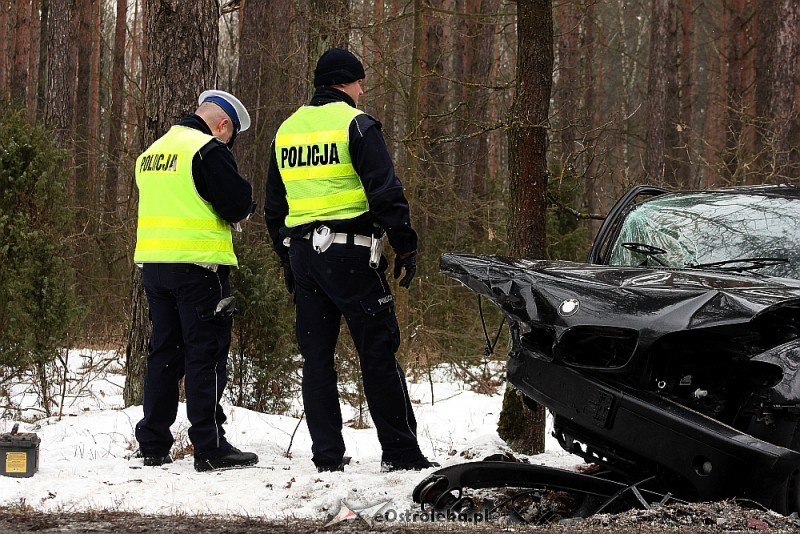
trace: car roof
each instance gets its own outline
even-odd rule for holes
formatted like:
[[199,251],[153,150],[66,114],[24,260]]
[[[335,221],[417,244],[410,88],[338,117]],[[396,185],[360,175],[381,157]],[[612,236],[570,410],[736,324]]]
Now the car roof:
[[794,199],[795,198],[800,198],[800,187],[795,184],[787,183],[783,184],[746,185],[742,186],[708,189],[685,190],[673,191],[667,194],[673,195],[677,195],[693,193],[736,194],[753,195],[771,196]]

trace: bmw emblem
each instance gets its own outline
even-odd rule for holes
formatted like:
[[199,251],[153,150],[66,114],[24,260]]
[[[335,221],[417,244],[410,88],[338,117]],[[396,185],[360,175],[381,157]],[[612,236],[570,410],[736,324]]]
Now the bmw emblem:
[[558,307],[558,314],[564,317],[568,317],[574,315],[578,311],[580,307],[580,302],[576,299],[566,299],[560,303]]

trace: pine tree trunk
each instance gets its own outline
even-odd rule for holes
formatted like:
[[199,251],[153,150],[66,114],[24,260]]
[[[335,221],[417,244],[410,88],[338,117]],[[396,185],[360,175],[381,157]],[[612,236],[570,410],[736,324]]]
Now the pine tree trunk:
[[753,85],[755,81],[755,57],[754,34],[751,0],[732,0],[730,4],[726,5],[728,26],[724,30],[728,38],[727,46],[728,70],[726,103],[727,115],[724,127],[727,135],[724,161],[727,173],[727,185],[744,184],[747,178],[748,160],[755,152],[754,128],[744,120],[747,114],[752,115],[755,110]]
[[37,109],[38,80],[40,59],[40,29],[41,25],[40,10],[40,0],[31,0],[31,7],[29,43],[25,107],[27,111],[29,121],[32,125],[36,121]]
[[[49,14],[50,8],[50,0],[40,0],[39,51],[38,55],[39,59],[37,67],[37,88],[36,92],[37,104],[36,114],[39,121],[43,120],[45,112],[45,100],[47,93],[47,69],[48,59],[47,55]],[[3,83],[0,83],[1,88]]]
[[453,179],[458,212],[462,214],[456,223],[455,238],[459,240],[471,237],[480,238],[486,230],[483,224],[487,175],[488,134],[482,131],[489,122],[489,91],[486,87],[491,77],[496,28],[489,17],[499,9],[498,1],[459,0],[456,5],[456,12],[481,14],[481,17],[459,17],[455,32],[465,40],[460,50],[456,46],[454,61],[454,78],[463,81],[452,90],[457,96],[457,103],[451,106],[455,113],[455,120],[448,121],[454,126],[454,137],[460,139],[454,149],[446,149],[454,154],[453,161],[458,163]]
[[16,0],[16,15],[14,27],[14,49],[10,88],[11,102],[19,107],[24,107],[26,102],[26,92],[28,81],[28,67],[30,47],[31,19],[31,0]]
[[125,54],[127,19],[127,0],[117,0],[114,38],[111,73],[109,130],[107,148],[108,158],[105,183],[104,187],[103,210],[106,225],[113,225],[117,218],[118,183],[120,171],[122,148],[122,130],[125,95]]
[[5,101],[8,95],[8,65],[9,43],[8,21],[10,0],[0,0],[0,101]]
[[800,70],[797,66],[800,35],[797,28],[800,23],[800,4],[792,0],[776,0],[759,6],[757,17],[758,28],[756,45],[758,49],[756,64],[756,115],[763,123],[758,131],[757,144],[758,169],[765,179],[784,181],[791,179],[791,171],[788,167],[792,145],[788,137],[792,123],[798,120],[798,105],[793,105],[795,88],[799,80]]
[[91,205],[91,194],[94,177],[91,172],[90,163],[90,156],[94,134],[92,130],[91,107],[90,99],[92,92],[91,82],[92,34],[92,21],[93,5],[96,0],[78,0],[78,14],[76,27],[78,51],[75,139],[75,169],[77,176],[75,183],[75,205],[77,209],[75,220],[77,233],[83,231],[89,226],[89,212]]
[[334,47],[349,49],[350,25],[349,0],[309,0],[309,20],[307,53],[308,61],[308,79],[313,81],[313,72],[317,59],[329,48]]
[[567,1],[555,8],[555,16],[558,33],[557,41],[558,51],[558,88],[556,95],[559,112],[560,142],[559,158],[561,175],[565,177],[570,174],[575,162],[576,144],[578,132],[578,114],[580,110],[580,81],[579,62],[581,50],[580,45],[580,29],[581,15],[580,6],[574,1]]
[[[687,147],[684,152],[699,153],[702,148],[695,134],[695,102],[697,98],[695,72],[697,68],[695,55],[692,49],[694,44],[693,0],[682,0],[681,7],[681,26],[680,71],[678,87],[680,92],[680,101],[679,139],[677,147]],[[695,188],[699,186],[697,179],[699,173],[684,156],[679,159],[678,174],[678,182],[688,187]]]
[[672,70],[668,64],[674,60],[674,35],[671,31],[671,14],[670,3],[666,0],[655,0],[652,8],[647,107],[647,119],[648,123],[645,159],[645,170],[650,181],[661,184],[666,183],[668,176],[666,170],[668,117],[668,104],[670,85],[675,85],[675,79],[671,77]]
[[[216,88],[219,8],[216,0],[204,0],[196,2],[185,2],[181,0],[146,0],[147,40],[144,75],[145,85],[145,119],[142,128],[142,147],[147,147],[170,128],[180,117],[196,108],[198,95],[206,88]],[[126,406],[141,403],[145,368],[151,330],[138,269],[133,267],[131,290],[131,303],[126,354],[126,384],[124,398]]]
[[[246,2],[243,7],[240,18],[241,33],[239,51],[239,66],[237,80],[237,95],[250,112],[252,121],[250,130],[235,141],[235,151],[240,172],[251,180],[254,200],[263,208],[267,170],[270,158],[263,152],[269,149],[277,128],[297,107],[305,102],[309,84],[305,77],[305,68],[293,53],[297,50],[296,46],[301,42],[305,45],[307,37],[304,30],[295,24],[289,25],[286,32],[274,32],[273,28],[292,18],[294,8],[290,3]],[[291,69],[284,68],[289,61],[295,66]],[[263,212],[259,212],[259,219],[263,222]],[[275,87],[281,87],[282,91],[275,91]]]
[[[546,199],[548,172],[546,159],[548,146],[547,126],[552,85],[553,53],[553,30],[552,5],[550,0],[518,0],[517,5],[518,32],[517,81],[512,114],[512,124],[509,134],[509,237],[513,256],[528,258],[545,258]],[[526,407],[516,390],[508,384],[498,426],[498,433],[509,445],[529,454],[544,452],[545,411],[543,406],[532,404],[530,408]]]
[[[76,53],[71,25],[73,8],[73,0],[50,0],[47,30],[48,34],[47,45],[48,66],[47,71],[47,92],[45,112],[45,125],[54,132],[58,146],[71,151],[72,132],[75,110],[74,103],[76,72]],[[73,175],[71,159],[67,164],[68,172]]]

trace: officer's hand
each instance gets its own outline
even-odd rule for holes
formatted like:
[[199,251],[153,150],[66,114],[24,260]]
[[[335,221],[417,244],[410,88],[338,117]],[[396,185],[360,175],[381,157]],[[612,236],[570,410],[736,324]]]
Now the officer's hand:
[[285,287],[290,294],[294,294],[295,286],[294,278],[290,263],[285,262],[281,264],[283,269]]
[[395,256],[393,273],[395,280],[399,277],[403,268],[405,268],[405,275],[399,283],[400,287],[409,288],[410,284],[416,273],[416,250],[404,254]]

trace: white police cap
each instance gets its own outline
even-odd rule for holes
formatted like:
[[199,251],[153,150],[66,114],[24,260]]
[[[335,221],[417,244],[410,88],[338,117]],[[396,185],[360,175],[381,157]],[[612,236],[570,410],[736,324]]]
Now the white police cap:
[[203,91],[198,98],[198,105],[208,101],[214,102],[221,107],[232,120],[237,133],[247,130],[250,126],[251,122],[249,114],[247,110],[241,102],[234,96],[224,91],[214,89]]

